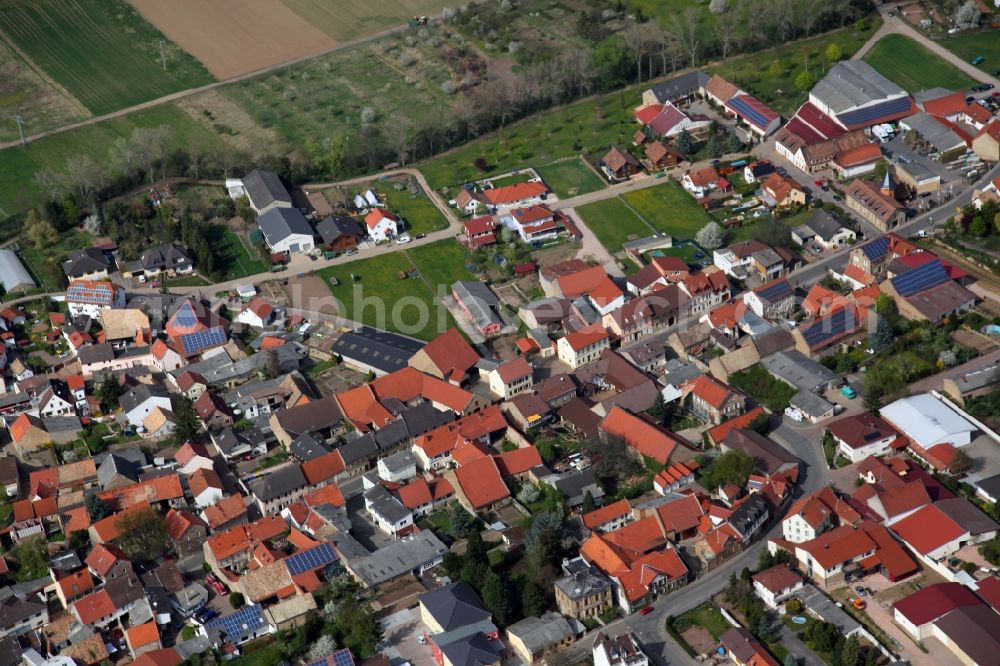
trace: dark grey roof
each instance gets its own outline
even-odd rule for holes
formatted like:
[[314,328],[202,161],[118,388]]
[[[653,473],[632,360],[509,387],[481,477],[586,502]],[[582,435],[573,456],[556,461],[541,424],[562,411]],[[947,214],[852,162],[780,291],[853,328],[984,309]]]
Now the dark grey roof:
[[313,231],[307,220],[298,209],[288,208],[272,208],[258,217],[257,222],[268,244],[272,246],[294,234],[312,236]]
[[231,427],[227,427],[222,430],[212,434],[213,443],[218,447],[223,454],[227,455],[236,448],[243,445],[251,446],[251,442],[241,431],[237,431]]
[[309,461],[330,453],[331,449],[323,442],[308,433],[303,433],[296,438],[289,446],[289,453],[294,457],[303,462]]
[[48,567],[56,571],[74,571],[82,567],[83,565],[77,553],[71,550],[64,550],[50,557],[47,563]]
[[122,395],[119,400],[121,407],[125,413],[131,411],[151,398],[169,398],[169,393],[165,386],[158,384],[150,384],[140,383]]
[[405,470],[410,467],[415,466],[416,462],[414,455],[410,449],[405,449],[395,453],[384,457],[380,459],[379,463],[391,472],[397,472]]
[[692,95],[707,84],[710,78],[706,71],[697,71],[688,73],[654,85],[650,88],[659,103],[670,101],[674,101]]
[[601,592],[610,587],[610,581],[593,567],[588,566],[576,571],[565,577],[556,580],[554,584],[558,587],[571,599],[581,599]]
[[366,326],[362,326],[355,330],[341,335],[331,348],[332,353],[353,361],[364,364],[386,373],[390,373],[406,366],[410,358],[426,344],[412,338]]
[[290,195],[275,173],[261,169],[254,169],[242,179],[242,183],[248,197],[255,208],[260,209],[275,203],[282,203],[291,204],[292,200]]
[[102,344],[90,345],[82,347],[78,350],[78,358],[81,364],[85,365],[90,364],[111,362],[114,358],[114,349],[111,343],[100,343]]
[[18,473],[17,458],[12,456],[0,456],[0,483],[5,485],[10,484],[17,483],[19,477]]
[[889,80],[865,62],[858,60],[848,60],[836,63],[821,80],[814,85],[811,94],[837,114],[890,97],[905,95],[905,91],[897,84]]
[[146,455],[138,444],[131,444],[126,446],[118,447],[112,450],[106,450],[98,453],[93,456],[96,465],[100,466],[109,456],[114,455],[141,467],[146,465],[148,461]]
[[83,426],[79,418],[74,414],[64,415],[42,418],[42,423],[46,431],[51,434],[56,433],[76,432],[81,430]]
[[807,357],[797,350],[781,351],[763,359],[761,363],[769,373],[800,390],[809,391],[825,390],[828,386],[837,385],[842,380],[839,375],[817,361]]
[[829,241],[843,226],[839,221],[826,211],[818,208],[806,221],[803,225],[810,229],[814,234],[825,241]]
[[808,416],[818,418],[828,413],[833,409],[834,405],[819,395],[810,391],[801,390],[790,399],[790,405],[797,408]]
[[554,481],[553,485],[566,496],[569,504],[573,506],[582,503],[587,491],[591,493],[592,497],[599,502],[603,498],[604,493],[597,484],[596,477],[593,468],[584,470],[569,472]]
[[133,462],[113,454],[107,457],[100,465],[97,470],[98,482],[102,489],[106,489],[116,476],[122,476],[134,482],[138,482],[139,478],[139,466]]
[[973,486],[980,489],[985,493],[992,497],[996,497],[1000,496],[1000,473],[992,476],[981,479],[972,483]]
[[379,449],[374,437],[371,433],[367,433],[342,445],[339,449],[345,465],[350,465],[358,461],[372,458],[378,455]]
[[93,247],[75,251],[70,253],[67,260],[62,263],[64,273],[70,278],[75,278],[92,273],[109,269],[109,262],[106,255],[102,250]]
[[[404,410],[400,414],[410,436],[416,437],[454,420],[455,414],[450,411],[445,412],[437,409],[429,402],[423,402],[411,408]],[[377,433],[376,440],[380,440]]]
[[276,415],[277,422],[290,434],[314,433],[338,427],[344,417],[335,397],[331,395],[280,411]]
[[140,257],[140,263],[145,270],[161,270],[179,268],[192,265],[192,259],[186,248],[176,243],[170,242],[143,251]]
[[265,502],[287,495],[307,485],[307,481],[302,472],[301,467],[297,464],[288,464],[262,477],[257,478],[249,482],[249,489],[258,500]]
[[483,328],[492,323],[502,325],[502,321],[494,309],[499,303],[499,299],[487,285],[481,282],[465,281],[457,281],[451,285],[452,290],[462,305],[471,315],[477,326]]
[[727,522],[743,536],[748,537],[754,526],[761,522],[761,517],[766,515],[770,509],[767,501],[761,493],[753,493],[738,505],[728,517]]
[[335,241],[342,236],[357,237],[364,235],[363,231],[357,221],[353,218],[342,216],[328,216],[317,224],[316,230],[323,242],[328,244]]
[[337,551],[341,558],[349,561],[349,568],[370,587],[398,578],[439,562],[448,549],[431,530],[425,530],[396,541],[370,554],[352,539],[337,534],[334,538]]
[[970,658],[970,663],[981,664],[995,664],[1000,650],[1000,616],[986,604],[975,606],[966,606],[957,608],[949,612],[935,622],[937,629],[946,635],[953,645]]
[[938,508],[974,537],[991,532],[995,532],[998,528],[998,524],[985,513],[966,500],[959,498],[937,500],[935,504]]
[[441,648],[451,666],[483,666],[501,661],[501,654],[498,648],[481,632],[477,632],[469,636],[448,644]]
[[415,435],[411,435],[404,420],[398,419],[391,422],[378,430],[374,434],[374,438],[377,445],[380,450],[385,451],[390,450],[395,448]]
[[574,636],[573,629],[562,615],[551,611],[545,613],[540,617],[527,617],[507,627],[507,633],[519,637],[524,645],[531,654],[538,654]]
[[400,522],[412,514],[397,498],[392,495],[381,485],[376,485],[364,492],[364,498],[366,506],[373,513],[394,524]]
[[0,601],[0,628],[7,630],[11,629],[17,624],[27,618],[46,610],[46,604],[33,595],[21,598],[15,595],[11,595]]
[[476,592],[468,583],[462,581],[419,595],[418,600],[421,605],[445,632],[467,624],[471,624],[492,617]]

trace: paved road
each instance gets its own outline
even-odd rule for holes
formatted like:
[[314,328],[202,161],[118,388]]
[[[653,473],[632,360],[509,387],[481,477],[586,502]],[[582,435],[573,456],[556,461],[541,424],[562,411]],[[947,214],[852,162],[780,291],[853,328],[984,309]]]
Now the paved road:
[[897,16],[888,17],[889,4],[880,5],[883,23],[880,27],[853,56],[855,60],[863,58],[881,38],[889,34],[901,34],[916,41],[975,80],[984,83],[991,83],[995,86],[1000,87],[1000,79],[992,76],[967,62],[936,42],[930,39]]

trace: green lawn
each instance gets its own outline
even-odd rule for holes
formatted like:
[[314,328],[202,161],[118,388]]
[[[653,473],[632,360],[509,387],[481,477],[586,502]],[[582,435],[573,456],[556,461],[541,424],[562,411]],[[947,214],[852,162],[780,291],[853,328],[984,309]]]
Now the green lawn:
[[492,179],[491,180],[492,185],[497,188],[508,186],[520,183],[528,182],[532,177],[530,173],[519,173]]
[[[840,46],[843,58],[850,58],[878,28],[881,22],[877,15],[867,17],[863,31],[853,26],[806,40],[799,40],[771,50],[741,56],[711,68],[711,73],[716,73],[736,83],[786,117],[791,116],[808,96],[808,91],[799,90],[795,85],[795,78],[803,71],[808,70],[818,81],[834,63],[828,61],[824,52],[831,43]],[[780,73],[773,77],[769,66],[778,61]]]
[[696,246],[691,244],[685,244],[659,250],[655,250],[647,254],[647,259],[652,256],[667,256],[678,257],[684,260],[687,264],[692,264],[707,261],[703,253],[701,258],[695,257],[696,253],[700,252]]
[[[329,267],[318,272],[342,306],[341,315],[354,321],[428,340],[455,323],[445,307],[434,300],[432,292],[423,279],[399,278],[398,273],[414,267],[407,252],[393,252],[388,254]],[[329,277],[336,277],[340,283],[337,287],[330,285]],[[351,277],[352,273],[360,277],[355,283]]]
[[220,264],[220,268],[224,273],[224,280],[232,280],[267,271],[270,266],[256,255],[251,253],[235,233],[222,225],[215,225],[213,237],[211,240],[216,260]]
[[386,205],[388,209],[402,218],[406,223],[406,231],[411,234],[426,233],[446,228],[448,224],[446,219],[441,212],[429,198],[428,193],[421,193],[412,198],[408,190],[397,191],[391,187],[378,190],[384,195]]
[[198,275],[189,275],[177,278],[167,278],[162,281],[167,283],[168,287],[188,287],[192,286],[196,287],[203,286],[207,286],[211,284],[210,282]]
[[585,224],[590,230],[610,252],[615,253],[621,251],[622,245],[626,241],[651,235],[652,231],[620,198],[616,197],[584,205],[575,209]]
[[921,45],[905,36],[894,34],[889,34],[882,38],[862,59],[882,74],[911,93],[939,86],[954,90],[964,90],[978,83],[977,82]]
[[566,198],[599,190],[605,188],[607,183],[583,163],[579,157],[575,157],[558,161],[538,168],[537,171],[548,187],[559,197]]
[[[173,44],[126,2],[119,0],[84,1],[58,0],[7,0],[0,14],[0,28],[31,60],[72,94],[92,112],[99,115],[174,92],[209,83],[214,79],[198,61]],[[167,68],[162,67],[160,49],[162,42]]]
[[661,185],[625,193],[622,197],[633,209],[655,228],[676,238],[690,239],[711,219],[707,212],[675,181],[669,180]]
[[[135,128],[168,125],[172,130],[171,150],[197,143],[206,148],[223,148],[223,142],[215,133],[197,122],[176,105],[169,104],[159,106],[37,140],[24,147],[17,146],[0,151],[0,219],[23,212],[39,203],[39,190],[33,175],[46,166],[60,173],[65,173],[67,159],[79,156],[88,156],[111,177],[118,177],[117,166],[108,159],[109,148],[117,138],[129,136]],[[15,220],[7,220],[7,228],[0,229],[0,236],[7,237],[19,232]]]
[[93,242],[89,235],[81,231],[74,229],[61,234],[60,239],[55,245],[45,248],[29,247],[26,242],[21,241],[22,257],[27,266],[29,271],[44,291],[59,291],[65,283],[65,276],[61,264],[71,251],[90,247]]
[[470,254],[453,237],[433,243],[405,250],[411,261],[420,271],[422,276],[426,282],[439,291],[443,288],[446,294],[450,292],[450,285],[459,280],[478,280],[478,276],[472,273],[466,268],[465,263]]
[[797,390],[791,385],[774,377],[760,364],[756,364],[742,371],[729,375],[729,383],[733,386],[740,389],[760,404],[764,405],[773,413],[779,413],[787,407],[791,398],[796,394]]
[[987,73],[992,73],[1000,70],[1000,30],[993,30],[966,34],[939,41],[940,45],[948,49],[959,56],[967,62],[971,62],[976,57],[983,56],[986,60],[977,67]]
[[725,619],[717,608],[709,603],[705,603],[675,618],[672,626],[679,632],[692,625],[697,625],[703,627],[717,639],[733,626]]

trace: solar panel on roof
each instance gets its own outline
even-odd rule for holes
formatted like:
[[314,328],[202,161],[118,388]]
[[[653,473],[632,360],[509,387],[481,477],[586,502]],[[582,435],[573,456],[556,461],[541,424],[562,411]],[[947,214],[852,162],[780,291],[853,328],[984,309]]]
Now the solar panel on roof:
[[192,327],[196,325],[198,321],[197,317],[194,311],[192,303],[189,301],[176,311],[173,318],[176,325],[183,327]]
[[949,280],[948,271],[941,263],[939,259],[934,260],[891,279],[892,285],[900,296],[906,297],[939,285]]
[[910,98],[905,96],[866,108],[839,114],[836,119],[846,126],[873,124],[874,121],[896,114],[900,114],[911,108]]
[[776,301],[792,295],[792,290],[790,285],[787,280],[781,280],[777,282],[759,290],[757,292],[760,297],[772,303]]
[[858,329],[860,324],[854,311],[849,308],[843,308],[802,329],[802,335],[808,345],[812,348],[818,347],[825,342],[830,341],[854,331]]
[[349,649],[342,649],[335,652],[331,656],[335,666],[354,666],[354,661]]
[[889,247],[889,238],[886,236],[882,236],[862,246],[862,250],[870,260],[875,260],[885,256]]
[[755,107],[750,100],[743,96],[739,96],[730,100],[728,104],[731,108],[747,119],[748,121],[761,128],[765,128],[773,118],[769,118],[765,112]]
[[205,623],[206,629],[216,627],[220,628],[229,636],[240,636],[246,633],[250,630],[261,626],[264,622],[259,605],[249,605],[231,614],[211,620]]
[[183,347],[188,354],[192,354],[211,347],[225,344],[227,337],[224,329],[221,325],[205,330],[180,336],[180,341]]
[[318,546],[302,551],[297,552],[286,559],[286,565],[290,574],[294,576],[312,570],[322,568],[334,562],[336,558],[332,545],[328,543],[323,543]]

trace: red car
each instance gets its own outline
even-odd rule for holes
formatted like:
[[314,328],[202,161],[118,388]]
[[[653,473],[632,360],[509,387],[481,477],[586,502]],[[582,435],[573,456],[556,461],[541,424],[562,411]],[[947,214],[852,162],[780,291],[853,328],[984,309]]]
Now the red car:
[[823,185],[823,181],[821,180],[815,180],[814,182],[817,187],[822,187]]
[[640,614],[642,615],[646,615],[654,611],[654,607],[650,605],[647,605],[640,610]]

